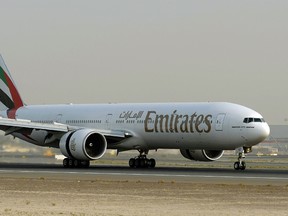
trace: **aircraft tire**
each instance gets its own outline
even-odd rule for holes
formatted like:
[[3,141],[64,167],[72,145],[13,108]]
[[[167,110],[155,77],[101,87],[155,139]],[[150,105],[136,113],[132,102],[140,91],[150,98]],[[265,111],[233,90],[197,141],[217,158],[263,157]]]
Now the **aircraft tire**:
[[135,161],[135,167],[138,168],[140,167],[140,158],[136,158]]
[[69,160],[70,159],[67,158],[63,159],[63,166],[64,168],[68,168],[69,166]]
[[84,160],[86,161],[81,161],[80,165],[81,163],[81,167],[85,168],[89,168],[90,164],[90,161],[88,160]]
[[74,160],[72,159],[68,159],[68,167],[70,168],[74,168]]
[[135,158],[130,158],[129,163],[129,167],[134,168],[135,166],[135,160],[136,162]]
[[81,161],[75,160],[73,162],[73,167],[77,168],[81,167]]
[[129,161],[129,167],[132,168],[154,168],[156,164],[156,163],[155,159],[151,158],[152,159],[143,158],[139,158],[139,157],[137,158],[130,158]]
[[240,168],[240,163],[238,161],[234,163],[234,168],[235,170],[239,170]]
[[240,168],[241,170],[245,170],[246,169],[246,165],[245,161],[242,161],[241,164]]
[[147,159],[145,159],[141,158],[140,160],[139,167],[141,168],[145,168],[147,164],[147,160],[146,162]]
[[149,166],[147,167],[154,168],[155,168],[156,164],[156,163],[155,159],[151,158],[150,160],[149,158]]

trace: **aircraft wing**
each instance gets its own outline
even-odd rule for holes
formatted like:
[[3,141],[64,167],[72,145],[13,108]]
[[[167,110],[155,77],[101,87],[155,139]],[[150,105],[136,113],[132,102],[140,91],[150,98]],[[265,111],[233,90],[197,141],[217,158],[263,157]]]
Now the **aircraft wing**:
[[29,120],[18,119],[0,118],[0,130],[3,130],[5,133],[5,135],[8,135],[15,132],[19,133],[28,132],[32,132],[33,129],[44,130],[51,132],[67,132],[69,131],[69,127],[66,125],[54,122],[53,124],[52,124],[33,122]]
[[[59,123],[55,122],[51,123],[45,123],[33,122],[29,120],[21,119],[17,119],[1,118],[0,116],[0,130],[4,131],[6,136],[7,135],[14,133],[32,133],[33,130],[43,130],[53,134],[65,133],[76,130],[81,129],[81,127],[77,127]],[[104,135],[106,139],[108,144],[114,144],[132,136],[131,134],[123,131],[103,130],[98,130],[96,129],[94,130]]]

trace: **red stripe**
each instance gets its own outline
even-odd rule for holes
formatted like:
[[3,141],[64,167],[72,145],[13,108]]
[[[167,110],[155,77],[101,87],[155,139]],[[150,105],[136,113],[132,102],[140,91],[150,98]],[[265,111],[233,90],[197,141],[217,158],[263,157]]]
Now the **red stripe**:
[[24,105],[20,96],[16,88],[13,83],[9,77],[6,73],[4,73],[8,86],[9,89],[12,97],[12,101],[14,102],[14,108],[16,108],[16,109],[23,106]]
[[18,108],[15,109],[14,107],[13,109],[9,109],[7,112],[7,114],[8,118],[12,119],[16,119],[16,112]]

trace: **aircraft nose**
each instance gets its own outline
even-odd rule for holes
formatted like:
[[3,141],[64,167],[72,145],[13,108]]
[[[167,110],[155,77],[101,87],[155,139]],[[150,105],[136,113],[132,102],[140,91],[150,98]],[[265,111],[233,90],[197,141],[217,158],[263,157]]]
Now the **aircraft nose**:
[[268,124],[266,122],[265,125],[264,123],[260,129],[259,133],[261,141],[265,140],[270,134],[270,128]]
[[269,135],[270,133],[270,128],[267,123],[261,123],[261,126],[259,123],[257,127],[255,126],[254,130],[249,132],[247,137],[248,139],[247,146],[257,145],[258,144],[265,140]]

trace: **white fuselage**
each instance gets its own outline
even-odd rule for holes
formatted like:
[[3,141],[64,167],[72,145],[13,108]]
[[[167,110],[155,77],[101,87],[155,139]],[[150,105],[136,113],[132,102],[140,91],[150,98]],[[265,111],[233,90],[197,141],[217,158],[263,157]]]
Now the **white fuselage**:
[[[242,146],[249,147],[257,144],[262,141],[268,136],[270,131],[268,125],[260,114],[246,107],[240,105],[229,103],[149,103],[145,104],[108,104],[74,105],[72,104],[60,105],[25,106],[18,109],[16,115],[16,119],[26,119],[37,122],[46,123],[57,122],[79,128],[89,128],[105,132],[118,131],[125,133],[131,134],[131,138],[124,140],[116,145],[108,143],[108,148],[121,149],[125,150],[134,149],[160,149],[158,148],[181,149],[232,150]],[[44,141],[47,131],[35,130],[28,137],[21,134],[14,133],[14,135],[29,142],[39,145],[46,146]],[[252,119],[249,123],[243,120]]]

